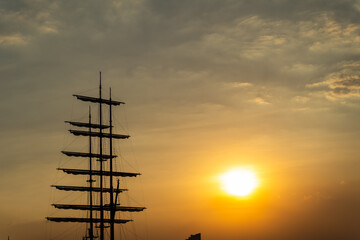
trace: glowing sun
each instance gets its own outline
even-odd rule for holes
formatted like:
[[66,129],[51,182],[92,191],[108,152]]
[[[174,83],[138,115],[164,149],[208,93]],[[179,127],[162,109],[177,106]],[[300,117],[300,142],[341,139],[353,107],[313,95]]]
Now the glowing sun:
[[222,187],[227,193],[238,196],[242,196],[243,197],[248,195],[251,194],[258,185],[258,181],[254,172],[250,170],[240,169],[236,169],[238,170],[231,170],[227,172],[220,176],[221,184],[222,182]]

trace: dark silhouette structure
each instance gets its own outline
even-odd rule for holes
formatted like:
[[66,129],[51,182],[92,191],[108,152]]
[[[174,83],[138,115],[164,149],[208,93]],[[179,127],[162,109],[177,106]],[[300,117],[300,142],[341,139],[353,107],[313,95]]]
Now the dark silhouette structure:
[[201,233],[196,233],[198,234],[192,235],[188,238],[185,240],[201,240]]
[[[121,206],[118,202],[118,194],[128,189],[119,189],[119,178],[124,177],[136,177],[141,173],[121,172],[117,172],[113,171],[113,159],[117,157],[113,152],[113,139],[128,139],[130,135],[118,134],[113,134],[112,111],[112,107],[124,104],[124,102],[112,100],[110,87],[109,99],[102,98],[101,74],[100,71],[99,98],[79,95],[74,95],[78,100],[98,104],[99,114],[98,123],[93,123],[91,114],[91,110],[89,106],[89,118],[88,122],[83,122],[65,121],[77,129],[70,129],[69,132],[76,136],[84,136],[89,138],[89,145],[88,152],[79,152],[61,151],[65,155],[71,157],[87,158],[89,162],[89,169],[79,169],[57,168],[65,173],[75,175],[88,175],[87,186],[69,186],[51,185],[57,189],[64,191],[73,191],[88,192],[89,196],[89,201],[87,205],[67,204],[51,204],[58,209],[67,209],[88,211],[88,218],[64,217],[47,217],[47,220],[57,222],[78,222],[87,223],[87,232],[84,238],[92,240],[99,237],[95,235],[95,227],[99,229],[99,234],[100,240],[105,240],[104,229],[110,227],[110,240],[114,240],[114,225],[126,223],[133,220],[121,219],[116,219],[116,213],[121,211],[136,212],[144,211],[145,207],[137,207]],[[103,105],[107,106],[109,111],[109,124],[103,124]],[[104,154],[104,141],[107,140],[109,149],[107,150],[108,154]],[[99,152],[94,154],[93,147],[93,142],[97,143]],[[95,170],[93,166],[95,158],[98,163],[98,168]],[[114,177],[117,177],[117,187],[113,188]],[[104,183],[107,179],[109,183],[109,188],[104,188]],[[94,218],[94,212],[98,212],[99,218]],[[97,199],[99,204],[94,204],[94,197]],[[109,203],[104,203],[104,199],[109,199]],[[105,162],[109,162],[105,170]],[[103,195],[109,194],[108,198]],[[110,216],[105,219],[105,215]],[[103,214],[106,212],[110,214]]]

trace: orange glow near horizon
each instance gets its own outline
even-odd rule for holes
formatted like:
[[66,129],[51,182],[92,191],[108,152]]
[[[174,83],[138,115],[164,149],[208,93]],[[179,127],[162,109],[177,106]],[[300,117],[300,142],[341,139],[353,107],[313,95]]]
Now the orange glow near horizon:
[[250,195],[258,186],[258,180],[254,172],[248,169],[234,169],[225,173],[220,176],[220,180],[222,185],[222,189],[226,191],[229,194],[241,197],[244,197]]

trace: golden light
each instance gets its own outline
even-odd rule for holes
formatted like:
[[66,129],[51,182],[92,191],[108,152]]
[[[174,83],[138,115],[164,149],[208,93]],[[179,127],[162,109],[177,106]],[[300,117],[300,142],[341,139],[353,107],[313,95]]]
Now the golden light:
[[222,188],[228,193],[234,195],[243,197],[248,195],[251,194],[258,185],[258,181],[254,172],[250,170],[246,169],[238,169],[234,170],[231,170],[221,175],[220,179],[222,184]]

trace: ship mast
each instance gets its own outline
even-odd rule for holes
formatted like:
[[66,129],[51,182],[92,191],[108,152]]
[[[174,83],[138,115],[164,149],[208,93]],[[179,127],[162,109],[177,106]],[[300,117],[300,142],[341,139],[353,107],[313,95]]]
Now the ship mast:
[[[100,71],[100,75],[99,94],[99,124],[100,126],[99,133],[100,155],[99,159],[100,165],[100,212],[100,240],[104,240],[104,217],[103,198],[103,167],[102,148],[102,122],[102,109],[101,82],[101,73]],[[109,190],[112,191],[112,189]]]
[[[110,158],[110,190],[111,188],[110,195],[110,221],[110,233],[111,239],[109,240],[114,240],[115,231],[114,228],[115,209],[113,194],[113,160],[114,159]],[[110,103],[109,107],[109,145],[110,149],[109,150],[109,154],[112,155],[112,127],[113,129],[112,122],[112,106]],[[111,87],[109,91],[109,97],[111,103],[112,98],[111,97]]]
[[89,213],[90,220],[89,235],[90,240],[92,240],[94,239],[94,235],[92,234],[94,233],[93,228],[93,202],[92,195],[93,181],[94,181],[92,178],[92,155],[91,157],[92,151],[91,132],[91,108],[89,105],[89,134],[90,132],[89,141],[89,181],[89,204],[90,208]]
[[[117,187],[115,190],[113,185],[114,177],[136,177],[141,173],[123,172],[113,172],[113,159],[118,156],[113,155],[113,139],[126,139],[130,137],[129,135],[113,133],[112,112],[112,107],[124,104],[124,102],[116,101],[112,100],[110,87],[109,99],[102,98],[101,71],[100,73],[99,98],[79,95],[73,95],[79,100],[87,102],[99,104],[99,124],[92,123],[91,110],[89,106],[89,123],[83,122],[65,121],[72,126],[78,128],[87,128],[87,131],[75,129],[70,129],[69,132],[76,136],[85,136],[89,137],[89,153],[84,152],[62,151],[63,154],[70,157],[89,158],[89,169],[81,169],[57,168],[67,174],[80,175],[85,175],[89,176],[88,180],[89,184],[88,187],[78,186],[51,185],[59,190],[68,191],[89,192],[89,204],[82,205],[76,204],[51,204],[58,209],[84,210],[89,212],[89,218],[61,217],[47,217],[48,221],[61,222],[78,222],[89,223],[88,236],[84,238],[92,240],[98,237],[94,237],[94,224],[99,224],[100,234],[100,240],[105,240],[105,224],[109,224],[110,228],[110,240],[115,240],[115,224],[123,224],[133,220],[121,219],[115,219],[116,211],[138,212],[143,211],[146,207],[138,207],[120,206],[117,202],[118,194],[128,189],[119,189],[119,179],[117,179]],[[109,105],[109,125],[103,125],[102,105]],[[94,153],[92,149],[92,137],[99,138],[99,153]],[[109,139],[109,154],[104,154],[103,149],[103,142],[104,138]],[[99,168],[94,170],[92,163],[92,158],[96,158],[99,162]],[[93,194],[99,194],[99,205],[93,205]],[[92,186],[94,181],[93,176],[99,176],[99,185],[96,187]],[[104,204],[104,194],[109,193],[110,200],[109,204]],[[104,183],[105,177],[109,177],[110,184],[109,188],[104,187]],[[93,218],[93,212],[96,211],[100,213],[100,218]],[[110,213],[110,217],[105,219],[104,215],[105,210]],[[104,162],[109,160],[108,170],[105,169]],[[114,193],[116,194],[114,203]],[[99,131],[92,131],[94,129]]]

